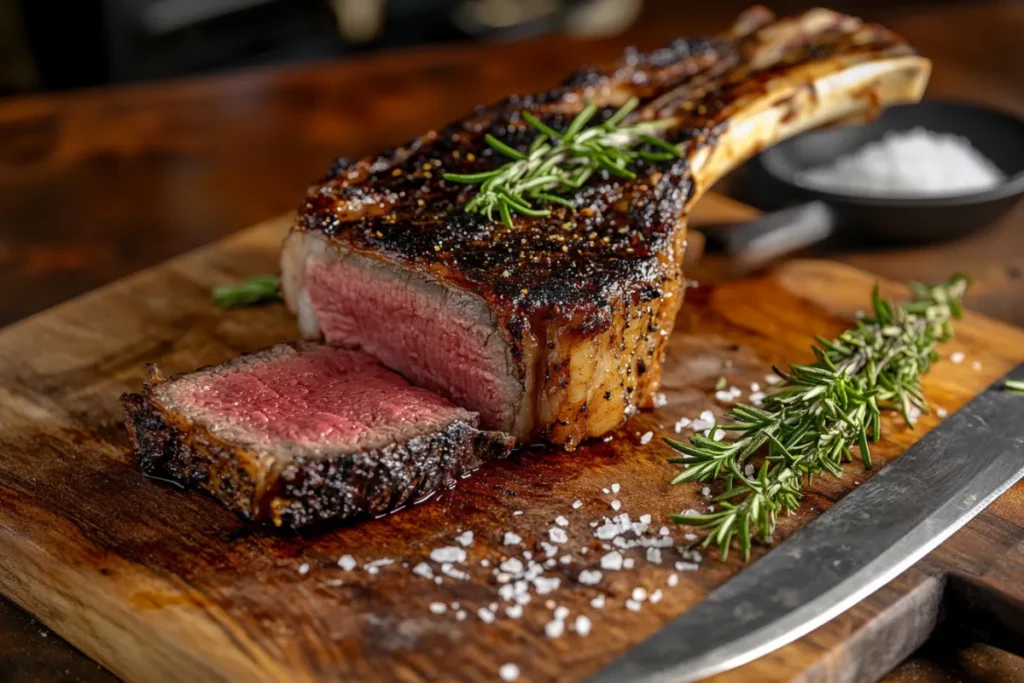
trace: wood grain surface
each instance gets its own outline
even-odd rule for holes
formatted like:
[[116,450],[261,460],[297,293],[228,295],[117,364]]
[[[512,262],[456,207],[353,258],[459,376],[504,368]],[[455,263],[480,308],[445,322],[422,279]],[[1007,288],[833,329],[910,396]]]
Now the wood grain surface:
[[[669,487],[671,451],[656,438],[643,445],[645,432],[670,433],[677,418],[726,409],[711,397],[719,375],[745,390],[773,364],[808,360],[811,334],[835,334],[867,303],[871,276],[825,261],[795,261],[762,278],[691,289],[672,339],[664,376],[665,407],[634,418],[607,442],[590,443],[573,454],[530,448],[509,462],[490,464],[452,490],[402,513],[352,526],[296,537],[244,524],[203,496],[143,478],[129,458],[117,403],[119,393],[138,387],[145,361],[156,361],[169,372],[187,370],[296,336],[293,322],[280,304],[223,313],[208,304],[209,287],[272,269],[287,218],[260,225],[219,244],[151,269],[11,326],[0,334],[0,534],[0,590],[119,676],[129,680],[494,680],[501,663],[516,662],[524,680],[574,680],[598,669],[741,569],[740,561],[704,558],[697,570],[680,572],[678,586],[668,586],[679,551],[667,548],[661,565],[648,562],[640,548],[626,552],[636,567],[606,574],[596,587],[577,582],[580,570],[597,567],[603,550],[589,523],[612,513],[612,498],[634,519],[649,513],[656,530],[670,512],[707,505],[696,485]],[[929,558],[854,609],[795,644],[721,679],[806,677],[810,680],[855,680],[854,670],[876,679],[908,654],[932,631],[948,575],[932,572]],[[958,336],[942,353],[963,351],[966,363],[939,362],[924,387],[935,404],[951,412],[1022,358],[1024,332],[973,314],[957,326]],[[550,571],[562,584],[548,596],[535,596],[521,618],[482,622],[476,610],[499,600],[492,568],[505,557],[502,534],[515,530],[534,551],[560,514],[568,518],[567,563]],[[1020,570],[997,536],[1020,531],[1024,490],[1018,486],[995,504],[984,567],[972,557],[960,566],[972,591],[996,585],[1008,597],[997,573]],[[470,578],[435,584],[410,570],[465,529],[476,534],[464,567]],[[869,476],[852,465],[842,480],[822,479],[799,514],[781,522],[782,539]],[[548,599],[594,621],[592,634],[547,638],[543,627],[553,616]],[[897,455],[938,421],[926,415],[914,431],[892,424],[875,453],[879,465]],[[664,592],[662,601],[631,612],[624,603],[637,586]],[[364,563],[391,558],[377,573],[340,570],[336,560],[346,553]],[[469,613],[464,621],[428,609],[431,602],[457,603]],[[598,593],[607,596],[603,610],[588,605]],[[678,545],[685,545],[684,529],[671,529]],[[613,483],[622,485],[618,495],[601,492]],[[954,541],[936,552],[958,552]],[[713,198],[701,210],[715,211]]]

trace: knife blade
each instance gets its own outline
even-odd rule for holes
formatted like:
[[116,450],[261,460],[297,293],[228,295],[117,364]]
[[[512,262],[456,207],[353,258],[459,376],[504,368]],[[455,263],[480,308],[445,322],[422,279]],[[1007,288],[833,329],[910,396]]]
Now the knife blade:
[[891,580],[940,544],[1024,476],[1024,397],[1001,388],[1005,379],[1024,380],[1024,362],[961,408],[890,464],[826,512],[689,610],[590,679],[592,683],[693,681],[740,666],[789,643],[830,620]]

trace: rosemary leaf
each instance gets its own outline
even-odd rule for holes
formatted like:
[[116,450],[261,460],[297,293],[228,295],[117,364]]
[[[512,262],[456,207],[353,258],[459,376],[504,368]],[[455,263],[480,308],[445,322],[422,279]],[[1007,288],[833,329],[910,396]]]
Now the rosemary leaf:
[[281,300],[279,277],[275,275],[257,275],[236,286],[218,286],[213,291],[213,303],[218,307],[224,309]]
[[[714,498],[722,503],[715,513],[700,515],[674,515],[674,521],[706,530],[705,544],[717,544],[724,559],[735,543],[745,561],[755,540],[770,544],[779,513],[791,513],[799,507],[805,484],[824,472],[839,477],[856,448],[866,469],[872,468],[868,442],[880,439],[880,410],[899,411],[908,426],[913,427],[914,415],[928,409],[919,381],[938,357],[935,346],[951,337],[951,321],[962,316],[962,300],[970,280],[960,274],[937,286],[912,284],[913,300],[900,306],[881,298],[876,285],[872,295],[873,317],[858,320],[855,326],[832,340],[817,338],[814,364],[791,364],[789,373],[773,368],[782,380],[758,407],[737,404],[718,427],[734,435],[718,443],[697,434],[686,443],[665,438],[667,444],[683,455],[670,460],[684,467],[671,483],[722,481],[725,491]],[[1024,392],[1024,382],[1005,381],[1005,389]],[[761,462],[755,476],[749,458]]]
[[640,103],[635,97],[626,103],[602,124],[587,127],[599,110],[595,104],[588,105],[576,116],[563,133],[558,132],[527,111],[520,112],[522,120],[539,133],[525,154],[489,134],[485,135],[486,144],[509,161],[492,170],[470,174],[444,173],[446,181],[478,186],[476,194],[464,205],[464,210],[492,218],[496,209],[505,225],[513,228],[512,215],[546,216],[550,211],[532,206],[528,200],[561,205],[574,211],[574,204],[564,196],[580,188],[595,171],[602,170],[623,179],[634,179],[637,175],[627,167],[638,160],[661,162],[681,157],[681,152],[669,142],[651,134],[667,129],[677,122],[673,119],[644,121],[627,126],[620,125]]
[[1017,393],[1024,393],[1024,381],[1012,380],[1006,380],[1003,385],[1004,389]]

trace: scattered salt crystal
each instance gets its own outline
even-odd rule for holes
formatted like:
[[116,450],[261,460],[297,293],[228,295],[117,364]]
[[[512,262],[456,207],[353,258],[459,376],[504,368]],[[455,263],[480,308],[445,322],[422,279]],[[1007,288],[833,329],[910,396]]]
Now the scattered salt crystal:
[[486,559],[481,559],[480,564],[480,566],[485,567],[485,568],[490,566],[490,561]]
[[429,610],[433,613],[439,615],[444,614],[448,608],[446,604],[441,602],[434,602],[429,605]]
[[729,402],[733,399],[733,395],[728,391],[724,390],[720,390],[715,392],[715,397],[717,401],[724,402]]
[[589,618],[583,615],[578,615],[575,621],[575,631],[580,635],[585,637],[590,633],[592,624]]
[[982,366],[981,362],[977,361],[973,361],[972,364],[972,368],[976,371],[982,370]]
[[459,602],[454,602],[450,603],[450,608],[454,611],[455,611],[459,610],[461,606]]
[[649,563],[656,564],[660,564],[662,560],[661,552],[658,548],[654,547],[649,547],[646,552],[646,558]]
[[563,544],[567,542],[568,538],[565,530],[559,527],[553,527],[548,530],[549,539],[554,543]]
[[696,571],[699,567],[698,563],[691,562],[677,561],[674,566],[676,570],[681,572],[690,571]]
[[600,564],[601,568],[605,570],[618,570],[622,569],[623,563],[623,556],[617,551],[612,551],[601,557]]
[[601,594],[594,597],[590,602],[590,606],[596,609],[600,609],[604,607],[605,603],[605,595]]
[[758,383],[754,382],[755,383],[751,383],[750,388],[751,392],[759,392],[760,390],[760,386]]
[[588,585],[595,585],[601,581],[602,577],[602,572],[598,570],[584,570],[579,573],[578,579],[581,584]]
[[519,667],[513,663],[506,663],[499,668],[499,675],[502,680],[508,682],[512,682],[518,680],[520,673]]
[[749,401],[755,406],[761,406],[765,397],[765,392],[756,391],[758,392],[751,393],[749,397]]
[[549,594],[556,590],[560,585],[560,578],[556,577],[537,577],[534,581],[534,587],[538,595],[544,595]]
[[455,568],[449,563],[443,563],[441,569],[443,573],[451,578],[458,580],[466,580],[470,577],[468,573]]
[[567,607],[563,606],[559,606],[555,608],[553,615],[556,619],[564,620],[570,615],[570,611]]
[[669,536],[671,532],[669,528],[665,526],[662,526],[659,530],[659,535],[665,537],[665,536]]
[[458,547],[443,547],[432,550],[429,558],[438,563],[453,562],[464,562],[466,558],[466,551]]
[[460,621],[464,621],[467,617],[467,611],[465,610],[459,610],[455,615],[456,620]]
[[666,583],[670,587],[677,587],[679,579],[677,574],[673,573],[668,576]]
[[311,566],[307,563],[302,563],[298,568],[298,572],[300,575],[304,575],[308,574]]
[[441,576],[435,576],[433,580],[436,585],[440,585],[444,582]]
[[570,564],[572,560],[572,559],[570,555],[564,555],[558,559],[561,564]]
[[663,595],[661,589],[657,589],[649,596],[649,601],[653,604],[657,604],[662,599]]
[[517,534],[513,532],[505,532],[503,539],[503,545],[517,545],[522,542],[522,538]]
[[355,559],[352,555],[346,554],[339,558],[337,563],[340,568],[346,571],[350,571],[356,567],[357,563]]
[[725,436],[725,431],[721,429],[716,429],[711,437],[715,441],[721,441]]
[[527,560],[531,560],[533,556],[532,552],[527,550],[523,552],[523,557]]
[[696,431],[701,431],[708,430],[714,427],[716,420],[714,415],[710,410],[705,410],[700,415],[699,419],[691,422],[690,427]]
[[687,417],[683,417],[675,423],[674,428],[675,433],[679,433],[688,426],[691,422]]
[[773,374],[765,374],[765,380],[768,385],[776,385],[782,382],[782,378],[777,375]]
[[936,415],[940,418],[944,418],[948,416],[948,411],[945,409],[940,407],[936,409]]
[[611,435],[609,435],[605,437],[601,440],[605,443],[611,442],[613,440],[613,436]]
[[566,527],[570,524],[567,518],[563,516],[558,516],[555,520],[556,524],[562,527]]
[[547,609],[552,610],[556,609],[557,604],[553,599],[549,599],[545,601],[544,605]]
[[640,603],[636,601],[631,599],[626,599],[625,604],[626,608],[630,610],[635,612],[640,611],[641,607]]
[[506,616],[512,619],[516,619],[520,618],[523,614],[524,609],[522,605],[517,604],[508,606],[505,609]]
[[685,540],[690,542],[698,540],[698,535],[693,533],[687,533],[683,536]]
[[701,493],[701,496],[706,497],[710,496],[711,492],[710,488],[706,486],[701,489],[700,495]]
[[549,638],[558,638],[564,633],[565,623],[562,619],[555,619],[545,624],[545,635]]
[[576,500],[572,505],[573,509],[578,509],[583,506],[583,504],[581,500]]
[[519,516],[524,514],[524,511],[520,510],[517,510],[513,512],[513,516]]
[[631,595],[634,601],[640,602],[644,601],[647,597],[647,591],[643,587],[639,587],[634,588]]
[[523,571],[523,566],[522,561],[517,558],[508,558],[499,565],[501,571],[511,574],[517,574]]
[[616,500],[611,501],[610,506],[614,511],[619,511],[621,507],[621,503],[618,499],[614,499]]
[[365,569],[369,575],[377,575],[379,572],[379,567],[372,565],[366,565]]
[[668,401],[666,396],[662,393],[658,392],[653,395],[653,404],[655,408],[665,407]]
[[616,494],[620,491],[621,487],[619,483],[613,483],[610,488],[611,488],[612,493],[616,493]]
[[610,494],[610,489],[606,487],[602,488],[602,493],[606,494],[606,495]]
[[646,524],[650,524],[652,520],[652,516],[649,514],[644,514],[639,517],[641,523]]
[[754,477],[755,473],[755,469],[753,464],[749,463],[744,466],[744,476],[748,478]]
[[640,439],[640,443],[644,445],[649,444],[652,439],[654,435],[652,431],[648,431],[643,434]]
[[625,558],[623,561],[623,568],[628,569],[632,569],[635,563],[633,558]]
[[456,537],[455,541],[461,545],[467,547],[472,544],[474,537],[473,531],[469,530]]
[[477,614],[481,621],[487,624],[493,623],[495,619],[494,612],[486,608],[481,608],[477,610]]
[[963,362],[965,358],[965,354],[962,352],[957,351],[957,352],[952,353],[950,357],[950,361],[955,364],[959,364]]

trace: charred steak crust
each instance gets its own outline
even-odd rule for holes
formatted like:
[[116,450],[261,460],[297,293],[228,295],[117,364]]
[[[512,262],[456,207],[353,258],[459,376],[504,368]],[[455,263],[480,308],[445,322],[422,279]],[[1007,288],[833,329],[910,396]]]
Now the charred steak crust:
[[[860,68],[867,82],[852,78],[823,92],[837,119],[883,103],[916,100],[927,77],[927,64],[901,39],[884,28],[823,9],[780,21],[761,7],[743,14],[731,30],[715,38],[677,39],[669,47],[649,53],[630,50],[617,65],[580,71],[547,93],[513,97],[380,155],[334,166],[325,178],[309,189],[282,258],[282,288],[288,305],[298,313],[303,334],[360,346],[359,331],[340,335],[323,322],[324,309],[341,307],[328,286],[310,287],[307,274],[322,272],[325,258],[374,260],[478,297],[498,318],[496,330],[518,368],[518,394],[508,396],[514,415],[463,403],[485,415],[484,426],[511,431],[518,439],[550,440],[571,450],[580,440],[612,430],[639,407],[649,406],[659,381],[665,343],[684,295],[682,265],[686,237],[685,216],[694,199],[727,167],[772,138],[758,128],[764,109],[788,110],[792,114],[772,123],[777,138],[826,121],[813,81],[872,62],[891,64],[889,72],[906,71],[888,83],[880,72]],[[664,137],[682,151],[681,160],[634,163],[635,180],[624,180],[600,171],[568,198],[574,208],[550,204],[550,217],[515,216],[512,227],[462,209],[478,187],[444,180],[444,173],[474,174],[488,171],[507,161],[483,141],[488,133],[524,152],[537,133],[521,119],[524,109],[557,130],[563,130],[588,100],[602,107],[594,121],[605,120],[632,96],[641,101],[631,120],[675,118]],[[466,387],[433,386],[412,361],[388,359],[381,359],[410,378],[459,401]],[[754,124],[730,130],[742,116]]]
[[169,479],[187,487],[204,491],[246,519],[269,521],[277,527],[297,528],[331,520],[341,520],[382,514],[415,502],[433,492],[454,486],[458,478],[471,472],[487,460],[508,457],[515,441],[505,434],[480,430],[471,420],[452,420],[443,429],[384,446],[355,452],[341,450],[310,457],[300,455],[280,463],[274,456],[224,440],[178,411],[167,410],[153,395],[153,390],[166,381],[175,381],[185,374],[165,380],[151,367],[151,380],[144,383],[142,393],[125,393],[121,398],[129,437],[143,473],[149,476]]

